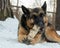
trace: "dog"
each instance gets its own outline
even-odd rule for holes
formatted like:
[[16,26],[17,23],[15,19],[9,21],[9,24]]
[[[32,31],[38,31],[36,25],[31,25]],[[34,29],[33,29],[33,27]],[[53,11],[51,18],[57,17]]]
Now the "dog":
[[[31,44],[35,44],[41,42],[47,41],[60,42],[60,38],[58,34],[56,32],[54,28],[51,23],[48,22],[48,18],[46,14],[46,9],[47,5],[45,1],[41,8],[35,8],[31,9],[27,8],[26,7],[22,5],[21,7],[23,12],[19,26],[18,31],[18,41],[22,43]],[[35,35],[33,35],[34,33],[32,32],[36,32]],[[32,38],[32,39],[31,40],[31,38]]]

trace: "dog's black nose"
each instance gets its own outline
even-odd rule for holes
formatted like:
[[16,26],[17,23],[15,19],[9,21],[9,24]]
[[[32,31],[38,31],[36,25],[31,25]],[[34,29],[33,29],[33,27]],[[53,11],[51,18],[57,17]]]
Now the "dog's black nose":
[[39,22],[38,25],[39,26],[43,28],[44,27],[44,23],[43,22]]

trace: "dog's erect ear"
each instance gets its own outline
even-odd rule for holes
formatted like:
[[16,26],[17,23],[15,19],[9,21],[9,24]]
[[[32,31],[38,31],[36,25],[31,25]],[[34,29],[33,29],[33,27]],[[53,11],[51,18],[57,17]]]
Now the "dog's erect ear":
[[47,6],[46,1],[45,1],[42,7],[42,8],[45,12],[46,14],[46,10]]
[[24,14],[30,14],[29,10],[24,6],[22,5],[21,7]]

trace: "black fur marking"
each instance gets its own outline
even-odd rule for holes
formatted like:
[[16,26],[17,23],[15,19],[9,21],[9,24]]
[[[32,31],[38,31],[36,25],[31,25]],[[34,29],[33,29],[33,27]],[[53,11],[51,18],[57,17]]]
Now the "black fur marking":
[[29,10],[24,6],[23,5],[21,6],[23,13],[27,15],[28,14],[30,14]]
[[42,7],[42,8],[45,12],[46,15],[46,10],[47,6],[46,1],[45,1]]
[[42,37],[41,40],[43,40],[47,37],[45,37],[45,33],[43,32],[41,36]]
[[26,24],[26,18],[24,14],[23,14],[21,18],[21,26],[23,27],[29,32],[30,29],[29,28]]
[[39,13],[39,9],[38,8],[34,8],[33,11],[34,12]]
[[50,26],[52,24],[50,23],[49,22],[47,26]]

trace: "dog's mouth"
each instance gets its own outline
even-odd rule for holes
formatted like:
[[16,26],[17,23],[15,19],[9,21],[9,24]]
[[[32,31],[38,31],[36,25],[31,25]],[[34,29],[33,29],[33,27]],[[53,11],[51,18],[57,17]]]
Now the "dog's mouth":
[[41,26],[40,31],[43,31],[44,29],[44,27],[42,27]]
[[41,33],[43,31],[43,27],[41,27],[36,25],[35,24],[31,30],[30,28],[30,34],[29,32],[28,39],[30,40],[34,38],[37,33]]
[[[33,28],[35,29],[33,30],[38,30],[38,32],[40,32],[44,31],[44,27],[41,27],[37,25],[36,24]],[[35,26],[36,26],[36,27],[35,28]]]
[[33,27],[36,31],[39,27],[39,31],[40,29],[42,31],[44,28],[44,26],[41,26],[31,23],[31,27],[32,25]]

